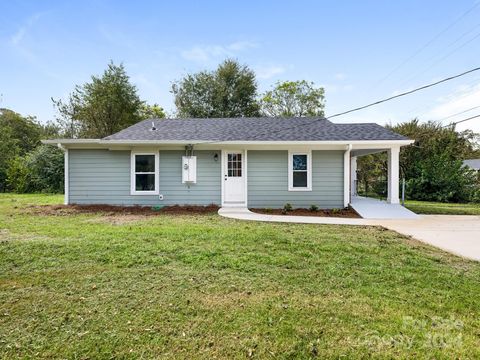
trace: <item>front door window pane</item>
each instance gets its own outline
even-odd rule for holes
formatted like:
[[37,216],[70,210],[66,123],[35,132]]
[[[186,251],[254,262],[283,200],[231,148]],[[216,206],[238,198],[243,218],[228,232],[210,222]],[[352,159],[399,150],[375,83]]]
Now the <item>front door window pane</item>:
[[227,159],[227,173],[228,177],[241,177],[242,175],[242,154],[228,154]]

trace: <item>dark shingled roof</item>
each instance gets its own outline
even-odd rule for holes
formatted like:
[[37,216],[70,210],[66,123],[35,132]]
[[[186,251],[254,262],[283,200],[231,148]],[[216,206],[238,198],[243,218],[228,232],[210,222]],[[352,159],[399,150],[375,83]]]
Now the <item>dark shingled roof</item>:
[[[261,117],[257,118],[217,118],[195,119],[156,119],[144,120],[102,140],[120,140],[197,141],[337,141],[372,140],[405,140],[406,138],[375,123],[336,124],[322,118],[276,118]],[[152,120],[156,129],[152,131]]]

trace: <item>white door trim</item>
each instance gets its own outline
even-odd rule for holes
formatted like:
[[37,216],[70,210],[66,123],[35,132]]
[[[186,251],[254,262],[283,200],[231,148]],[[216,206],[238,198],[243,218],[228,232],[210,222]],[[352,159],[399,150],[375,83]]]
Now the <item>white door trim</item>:
[[[221,154],[221,207],[247,207],[248,192],[247,181],[247,150],[241,149],[222,149]],[[228,153],[236,153],[234,152],[242,153],[242,168],[244,191],[244,201],[242,202],[229,203],[225,201],[225,175],[227,174],[226,163],[226,157]]]

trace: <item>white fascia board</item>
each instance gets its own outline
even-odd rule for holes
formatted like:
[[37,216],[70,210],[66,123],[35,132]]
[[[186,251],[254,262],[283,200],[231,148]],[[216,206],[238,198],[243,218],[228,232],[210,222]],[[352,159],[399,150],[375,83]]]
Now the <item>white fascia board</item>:
[[50,139],[46,140],[42,140],[40,141],[44,144],[97,144],[99,143],[101,139]]
[[107,145],[105,144],[134,145],[180,145],[193,144],[194,146],[209,145],[350,145],[348,144],[357,145],[375,145],[379,146],[404,145],[408,145],[414,142],[414,140],[362,140],[350,141],[346,140],[336,141],[208,141],[190,140],[186,141],[182,140],[181,141],[177,140],[99,140],[98,144]]
[[199,147],[212,147],[236,145],[243,146],[316,146],[330,146],[347,145],[352,144],[353,149],[380,148],[389,148],[393,146],[403,146],[411,144],[415,140],[363,140],[349,141],[345,140],[337,141],[224,141],[180,140],[113,140],[91,139],[53,139],[51,140],[41,140],[45,144],[60,144],[66,147],[74,146],[85,147],[91,146],[96,148],[101,147],[107,148],[120,145],[127,146],[158,145],[183,145],[192,144]]

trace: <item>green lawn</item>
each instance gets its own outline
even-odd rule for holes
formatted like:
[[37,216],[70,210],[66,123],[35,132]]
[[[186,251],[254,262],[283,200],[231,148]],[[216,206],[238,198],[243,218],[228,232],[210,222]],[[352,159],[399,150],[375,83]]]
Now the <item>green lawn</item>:
[[229,220],[215,214],[183,216],[161,215],[148,217],[129,215],[95,214],[79,214],[60,211],[42,215],[42,208],[29,205],[60,203],[61,196],[36,195],[28,196],[0,195],[0,358],[145,358],[205,359],[220,358],[379,358],[480,358],[480,264],[453,256],[381,228],[258,223]]
[[433,214],[456,215],[480,215],[480,204],[467,204],[445,203],[432,202],[420,201],[408,200],[405,205],[409,209],[416,213],[421,214]]

